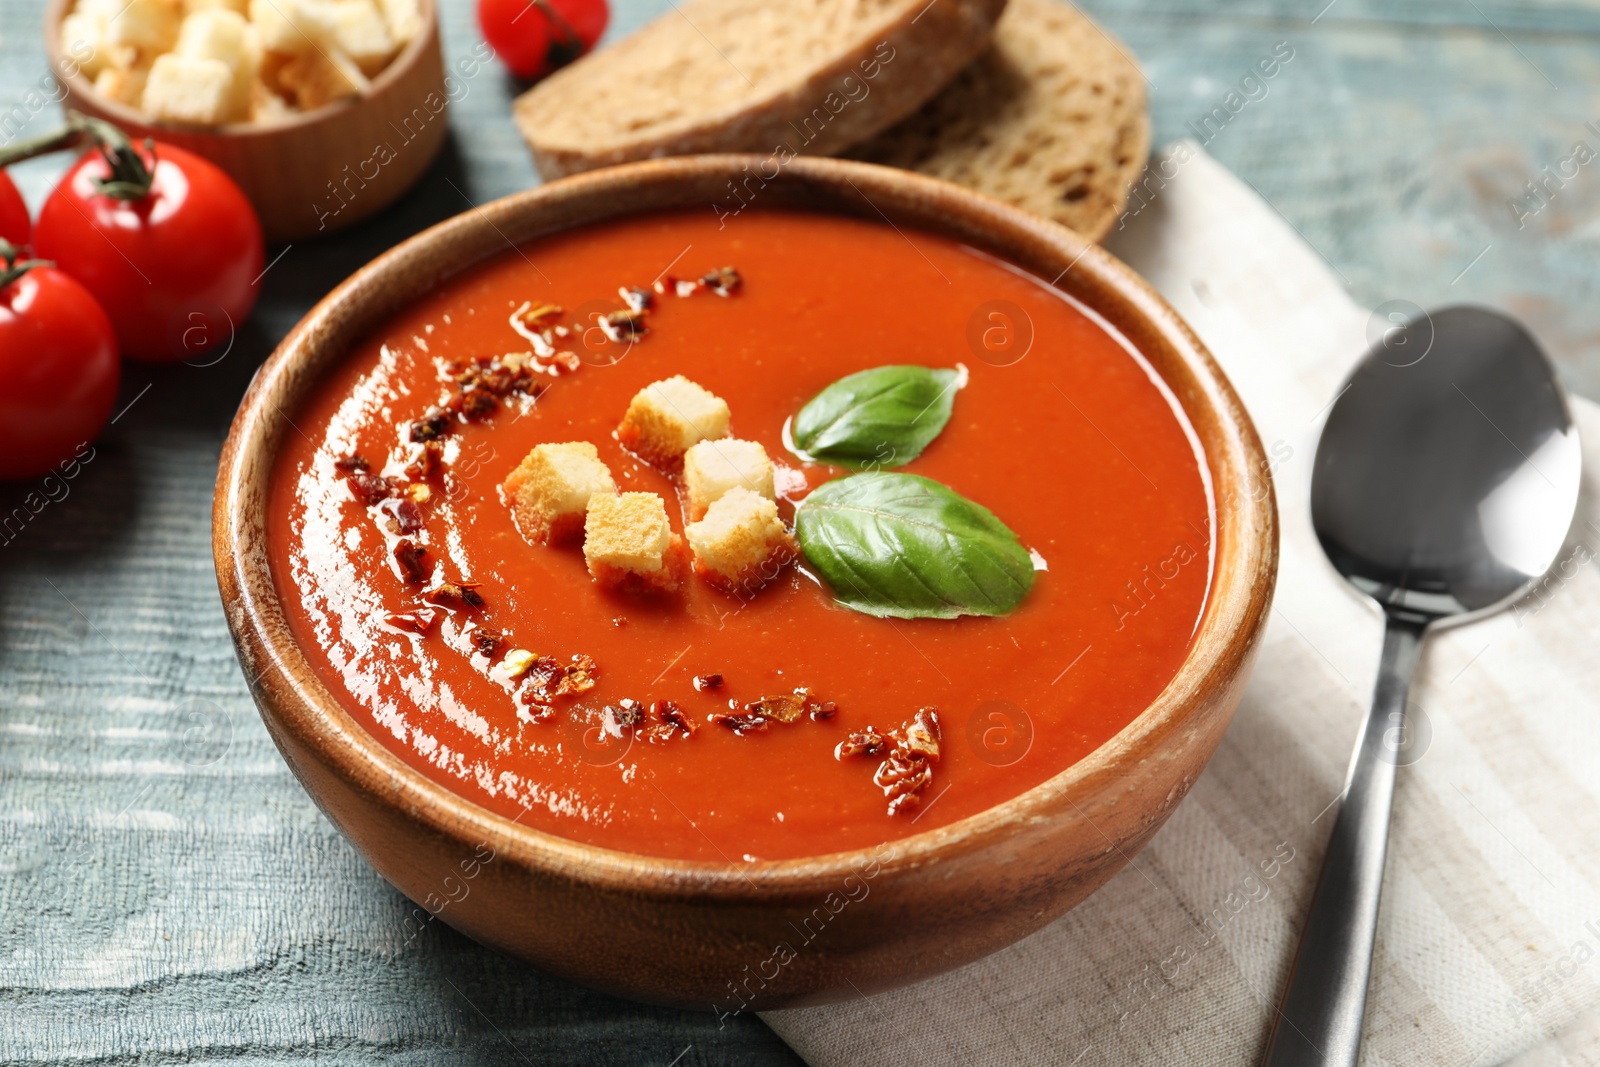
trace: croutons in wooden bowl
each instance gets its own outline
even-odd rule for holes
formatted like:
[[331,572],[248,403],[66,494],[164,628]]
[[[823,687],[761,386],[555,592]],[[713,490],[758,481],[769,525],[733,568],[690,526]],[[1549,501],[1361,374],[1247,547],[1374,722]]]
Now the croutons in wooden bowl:
[[222,168],[244,189],[270,241],[295,241],[329,234],[370,217],[403,195],[433,162],[447,135],[448,91],[433,0],[50,0],[44,27],[45,47],[63,87],[63,106],[115,123],[136,139],[152,138],[192,151]]
[[[279,749],[323,810],[387,879],[453,927],[561,976],[628,997],[705,1009],[738,1001],[728,1011],[826,1002],[916,981],[996,951],[1047,924],[1103,884],[1154,835],[1203,770],[1239,702],[1268,619],[1277,566],[1276,509],[1264,452],[1242,404],[1196,336],[1146,283],[1080,234],[947,182],[873,165],[814,157],[795,158],[761,188],[762,206],[842,215],[953,238],[1053,283],[1134,345],[1185,411],[1215,490],[1216,509],[1211,591],[1176,676],[1127,726],[1095,751],[1011,799],[971,816],[874,847],[758,862],[676,859],[620,851],[534,829],[453,792],[392,752],[325,683],[296,634],[269,559],[269,482],[292,431],[284,413],[303,411],[370,333],[443,285],[517,244],[646,212],[704,210],[763,161],[755,156],[691,156],[596,170],[511,196],[444,222],[389,251],[339,286],[291,331],[251,384],[222,453],[215,496],[213,543],[222,601],[253,696]],[[828,934],[792,953],[759,982],[734,988],[828,902]],[[573,480],[601,478],[589,447],[533,456],[521,476],[542,478],[541,464],[569,463]]]

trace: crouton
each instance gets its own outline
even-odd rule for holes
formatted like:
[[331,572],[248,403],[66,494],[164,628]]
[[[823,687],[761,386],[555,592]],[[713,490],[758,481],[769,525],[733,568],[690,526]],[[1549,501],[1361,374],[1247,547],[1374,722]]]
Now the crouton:
[[259,79],[251,84],[250,121],[257,124],[269,124],[288,120],[298,114],[290,104]]
[[759,443],[728,438],[714,441],[702,441],[690,447],[684,455],[683,479],[689,521],[698,521],[704,517],[709,506],[732,488],[741,487],[768,499],[776,499],[774,468],[763,446]]
[[331,38],[333,31],[332,20],[324,13],[322,5],[306,3],[301,0],[249,0],[248,13],[260,36],[260,43],[265,50],[291,55],[317,51],[320,45]]
[[233,11],[222,9],[195,12],[184,18],[173,54],[191,58],[216,60],[225,63],[232,73],[228,112],[223,121],[241,121],[249,117],[251,106],[251,91],[260,67],[261,52],[255,33],[244,17]]
[[141,106],[149,74],[149,67],[137,66],[125,68],[112,66],[101,70],[94,83],[96,93],[106,99],[137,108]]
[[651,465],[667,470],[676,470],[688,448],[700,441],[720,439],[727,436],[730,416],[727,403],[689,379],[680,375],[647,385],[634,396],[616,433],[622,444]]
[[142,95],[141,110],[154,119],[203,125],[216,125],[227,121],[233,106],[233,70],[221,60],[186,57],[170,53],[156,57]]
[[103,70],[129,66],[132,55],[119,55],[107,38],[108,19],[105,15],[80,9],[66,16],[60,25],[60,42],[65,52],[85,75],[91,79],[97,78]]
[[173,0],[129,0],[126,4],[108,20],[106,28],[106,42],[113,46],[126,46],[150,53],[163,53],[169,51],[177,39],[181,17],[181,7]]
[[423,18],[419,0],[379,0],[379,5],[382,10],[390,31],[398,46],[403,46],[419,35],[423,28]]
[[798,552],[797,543],[779,518],[775,501],[736,485],[711,504],[704,518],[687,526],[685,533],[693,553],[695,571],[713,587],[732,594],[756,591],[776,576],[782,567],[795,558]]
[[637,593],[674,593],[681,588],[689,566],[682,538],[671,531],[663,499],[652,493],[627,492],[619,494],[599,494],[590,497],[584,532],[584,555],[590,574],[602,586]]
[[363,92],[370,85],[353,62],[336,51],[312,50],[292,56],[277,69],[276,75],[278,83],[292,93],[298,106],[307,112]]
[[597,448],[589,442],[543,443],[533,448],[502,485],[506,501],[511,505],[517,527],[526,539],[536,545],[558,544],[575,540],[582,536],[590,500],[596,494],[615,494],[616,485],[610,471],[599,458]]
[[336,0],[326,8],[332,24],[333,43],[359,67],[365,76],[374,76],[384,68],[397,51],[397,46],[384,17],[372,0]]
[[204,11],[222,10],[231,11],[242,16],[248,16],[248,0],[182,0],[182,8],[185,16]]

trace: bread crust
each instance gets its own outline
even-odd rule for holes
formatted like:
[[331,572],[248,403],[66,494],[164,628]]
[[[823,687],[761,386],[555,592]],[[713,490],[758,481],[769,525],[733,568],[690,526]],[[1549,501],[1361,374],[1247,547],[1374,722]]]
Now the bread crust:
[[[835,154],[894,125],[917,109],[986,48],[1007,0],[893,0],[887,21],[844,41],[802,74],[771,85],[741,83],[720,102],[712,92],[690,82],[701,66],[686,56],[685,82],[674,94],[687,104],[680,114],[633,129],[607,130],[593,103],[618,84],[627,86],[636,57],[646,56],[683,32],[673,22],[681,19],[695,26],[715,24],[723,14],[755,4],[768,8],[794,7],[797,20],[806,13],[781,0],[691,0],[628,38],[558,71],[519,97],[512,111],[541,175],[548,180],[585,170],[636,160],[709,152],[748,152],[766,154]],[[876,63],[877,74],[866,81],[867,93],[854,99],[863,84],[864,64]],[[732,62],[712,55],[706,62],[719,65]],[[806,123],[821,110],[827,121]]]
[[1130,189],[1146,164],[1151,140],[1144,78],[1129,50],[1080,10],[1060,0],[1013,0],[997,27],[991,48],[908,120],[848,152],[851,158],[909,169],[962,184],[1055,220],[1097,242],[1104,237],[1126,207]]

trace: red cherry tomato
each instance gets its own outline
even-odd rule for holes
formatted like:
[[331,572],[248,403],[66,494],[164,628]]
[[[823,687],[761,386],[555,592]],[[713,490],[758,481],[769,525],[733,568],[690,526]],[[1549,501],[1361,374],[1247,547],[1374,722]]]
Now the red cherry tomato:
[[159,362],[185,360],[227,345],[254,306],[264,262],[263,236],[257,216],[237,184],[216,166],[182,149],[157,142],[153,158],[147,148],[130,148],[124,141],[120,152],[111,147],[89,153],[70,169],[43,207],[34,230],[33,251],[82,283],[100,302],[113,323],[124,354],[135,359]]
[[0,263],[0,341],[0,481],[37,478],[73,459],[82,445],[94,440],[106,422],[117,395],[121,372],[113,324],[89,292],[71,277],[49,266],[36,266],[7,282],[16,273]]
[[26,204],[10,177],[4,171],[0,171],[0,239],[19,247],[27,246],[30,242],[31,222]]
[[518,77],[526,79],[541,77],[573,61],[592,49],[605,30],[609,19],[609,8],[606,0],[478,0],[478,19],[485,39],[495,50],[502,62]]

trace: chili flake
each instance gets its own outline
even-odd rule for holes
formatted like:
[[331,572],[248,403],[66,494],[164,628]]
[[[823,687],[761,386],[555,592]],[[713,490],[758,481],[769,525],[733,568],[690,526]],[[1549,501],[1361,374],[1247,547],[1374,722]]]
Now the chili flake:
[[400,568],[402,576],[405,580],[414,584],[421,584],[429,578],[432,569],[428,562],[428,551],[408,538],[403,538],[394,545],[393,556]]

